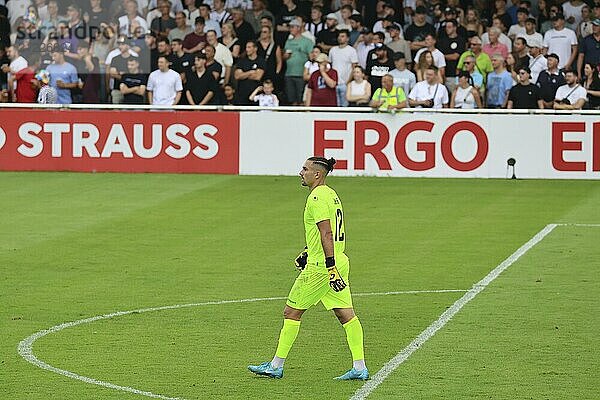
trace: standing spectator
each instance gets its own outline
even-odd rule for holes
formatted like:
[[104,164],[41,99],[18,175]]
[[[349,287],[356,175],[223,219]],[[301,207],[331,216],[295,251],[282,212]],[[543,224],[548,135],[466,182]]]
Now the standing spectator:
[[350,45],[354,47],[358,42],[359,40],[363,40],[361,37],[369,31],[365,28],[363,24],[363,17],[359,14],[353,14],[350,18],[350,28],[351,26],[350,35]]
[[211,9],[209,5],[205,3],[201,3],[199,6],[199,16],[203,17],[205,21],[204,32],[206,33],[210,30],[214,30],[219,38],[222,36],[221,27],[219,23],[211,19],[210,16]]
[[331,13],[326,16],[326,25],[327,29],[324,29],[319,32],[316,38],[316,43],[322,48],[323,52],[328,53],[331,48],[337,45],[337,26],[338,22],[337,17],[334,13]]
[[415,11],[412,23],[406,29],[404,37],[410,42],[410,44],[413,57],[419,49],[427,46],[425,39],[427,35],[435,35],[436,32],[434,26],[426,22],[427,10],[424,6],[418,6]]
[[275,42],[281,45],[284,45],[290,33],[290,28],[289,23],[296,18],[299,10],[296,4],[295,0],[283,0],[283,4],[277,16],[276,21],[276,31]]
[[257,44],[253,41],[249,41],[246,45],[246,56],[239,59],[239,60],[235,67],[234,76],[238,83],[236,95],[236,105],[252,105],[249,100],[249,96],[256,88],[263,77],[266,68],[264,60],[257,56]]
[[82,65],[79,70],[79,89],[81,89],[81,95],[84,104],[97,104],[102,102],[100,99],[101,79],[100,70],[100,64],[99,59],[92,54],[89,47],[85,46],[78,47],[78,52]]
[[365,71],[361,66],[355,65],[352,71],[352,79],[347,83],[346,99],[349,106],[353,107],[364,106],[368,105],[371,97],[371,85],[366,79]]
[[16,102],[21,103],[35,103],[37,99],[37,94],[32,83],[36,83],[35,76],[36,70],[39,66],[40,60],[40,55],[36,53],[30,56],[31,61],[28,66],[14,73],[14,78],[17,84],[15,93],[16,95]]
[[458,79],[458,83],[452,95],[450,102],[450,108],[469,109],[482,108],[482,100],[478,89],[473,86],[473,81],[468,71],[460,71],[457,78]]
[[[196,17],[200,16],[198,7],[203,0],[184,0],[185,5],[184,10],[181,10],[184,14],[186,22],[186,25],[191,26],[195,20]],[[176,11],[175,15],[180,11]]]
[[158,8],[159,8],[161,15],[153,19],[149,28],[158,36],[168,37],[170,31],[177,27],[176,20],[170,16],[171,5],[171,1],[161,1]]
[[397,87],[401,87],[405,93],[410,93],[410,92],[416,83],[416,78],[414,73],[406,68],[406,57],[404,53],[400,52],[393,53],[393,59],[395,68],[388,73],[393,77],[393,85]]
[[224,46],[229,50],[232,55],[234,62],[240,57],[242,48],[239,41],[237,37],[232,23],[225,23],[222,27],[222,34],[221,41]]
[[255,33],[255,34],[259,34],[260,28],[261,27],[260,22],[263,17],[267,16],[274,20],[275,16],[266,8],[265,0],[252,0],[253,8],[246,13],[245,18],[247,22],[251,25]]
[[2,70],[7,76],[7,86],[9,97],[12,100],[16,99],[16,91],[18,86],[17,82],[15,78],[15,74],[24,69],[28,67],[28,63],[26,59],[20,55],[19,50],[14,46],[10,46],[7,50],[6,54],[8,59],[10,60],[10,65],[4,64],[2,66]]
[[231,10],[233,27],[239,42],[241,48],[245,48],[246,42],[254,40],[255,36],[254,30],[250,24],[244,20],[245,11],[241,8],[237,7]]
[[[93,28],[99,28],[101,23],[108,23],[109,19],[108,10],[102,7],[102,0],[89,0],[89,9],[83,14],[83,18],[86,25]],[[50,17],[50,9],[49,4],[46,8],[47,12],[47,17],[41,19],[46,20]]]
[[512,19],[506,11],[506,0],[495,0],[494,4],[495,8],[495,11],[492,16],[494,18],[498,18],[502,23],[504,27],[503,32],[507,29],[512,25]]
[[[549,9],[548,15],[546,17],[545,13],[540,13],[539,27],[539,32],[543,35],[553,27],[553,23],[552,19],[559,14],[559,6],[555,5],[551,5]],[[543,4],[546,0],[542,0]],[[550,0],[547,1],[550,3]]]
[[556,93],[553,108],[559,110],[578,110],[583,108],[587,97],[587,92],[578,82],[578,76],[577,72],[573,70],[570,70],[565,73],[565,78],[566,84],[559,87]]
[[117,41],[119,52],[119,54],[111,59],[109,72],[110,76],[113,80],[113,84],[111,92],[112,100],[112,104],[122,104],[123,98],[120,89],[121,78],[123,74],[127,72],[127,60],[133,56],[130,50],[130,46],[125,36],[121,36]]
[[221,77],[219,82],[223,85],[228,84],[231,79],[231,73],[233,65],[233,57],[231,51],[223,44],[218,42],[215,31],[209,31],[206,33],[207,37],[208,44],[214,47],[215,51],[214,60],[222,66]]
[[463,68],[463,64],[465,59],[470,56],[475,59],[474,69],[478,72],[483,76],[484,84],[488,75],[493,69],[490,57],[482,51],[482,42],[480,38],[476,37],[472,37],[470,40],[470,49],[464,52],[459,59],[457,66],[459,70]]
[[158,55],[167,57],[167,58],[170,64],[174,61],[174,56],[172,53],[172,49],[169,40],[163,36],[161,36],[157,41],[157,45]]
[[142,30],[145,31],[148,29],[148,25],[145,19],[140,16],[138,12],[138,4],[136,0],[127,0],[125,4],[125,10],[126,14],[118,18],[119,33],[126,36],[129,34],[132,21],[136,20],[139,24]]
[[[429,50],[425,50],[420,54],[418,62],[415,67],[416,75],[416,80],[421,81],[425,79],[425,72],[430,66],[434,66],[434,60],[432,54]],[[443,79],[439,73],[438,69],[438,80],[441,84],[443,81]]]
[[119,88],[122,95],[124,104],[145,104],[146,87],[147,83],[148,75],[144,74],[140,69],[139,61],[137,57],[130,57],[127,61],[127,73],[123,74]]
[[180,100],[183,88],[181,78],[179,74],[169,68],[169,62],[167,57],[161,55],[158,59],[158,70],[154,71],[149,75],[147,87],[149,102],[152,105],[176,105]]
[[268,79],[263,82],[263,85],[257,87],[249,96],[249,100],[253,102],[257,102],[259,106],[264,107],[279,107],[279,101],[277,97],[273,92],[274,88],[273,82]]
[[502,32],[496,27],[491,27],[488,31],[489,38],[489,42],[483,45],[482,51],[487,54],[491,57],[495,54],[501,54],[504,59],[508,56],[509,50],[507,46],[499,42],[499,37]]
[[438,72],[442,79],[442,83],[444,81],[446,62],[444,54],[440,50],[436,48],[436,40],[434,35],[428,34],[425,38],[426,47],[422,48],[416,53],[415,58],[415,62],[418,63],[421,55],[426,49],[431,53],[433,60],[433,65],[437,67]]
[[358,58],[356,50],[348,44],[349,42],[349,30],[340,30],[338,34],[338,41],[339,45],[331,48],[329,54],[329,59],[333,70],[337,71],[338,75],[338,80],[336,88],[337,100],[337,104],[344,107],[348,106],[346,98],[346,84],[351,78],[353,68],[358,65]]
[[[215,59],[215,55],[216,51],[212,45],[208,44],[203,51],[206,56],[206,60],[205,67],[207,71],[212,74],[214,79],[217,84],[219,84],[221,80],[223,68]],[[220,90],[215,92],[215,97],[213,101],[220,97]]]
[[526,21],[529,16],[529,11],[525,8],[518,8],[517,11],[517,23],[511,26],[508,32],[508,37],[514,41],[518,37],[526,33]]
[[322,7],[317,5],[312,5],[310,19],[305,26],[305,30],[310,32],[316,37],[321,30],[326,29],[325,21],[324,23],[323,18],[323,12]]
[[552,109],[553,107],[555,96],[558,88],[566,83],[564,75],[558,68],[559,59],[557,54],[549,54],[547,57],[547,69],[539,74],[536,84],[540,89],[540,93],[544,102],[544,108]]
[[593,34],[584,38],[579,47],[579,53],[577,63],[577,71],[581,73],[582,68],[585,63],[596,65],[600,64],[600,19],[597,18],[592,21]]
[[194,55],[187,53],[185,53],[181,39],[174,39],[171,46],[172,48],[172,55],[168,58],[171,63],[170,68],[176,72],[180,74],[183,83],[186,84],[186,76],[190,75],[192,71],[194,64]]
[[194,54],[202,50],[207,42],[206,35],[204,32],[205,21],[203,17],[200,16],[195,19],[195,27],[194,31],[186,35],[183,41],[183,47],[185,52]]
[[338,78],[338,74],[329,64],[327,55],[323,53],[318,55],[316,60],[319,64],[319,70],[315,71],[311,76],[308,83],[306,98],[306,106],[337,106],[337,100],[336,89]]
[[433,109],[447,108],[449,103],[449,98],[447,90],[445,86],[439,82],[437,68],[432,65],[425,72],[425,79],[415,84],[409,95],[409,103],[411,107],[422,108],[435,108]]
[[382,86],[374,92],[370,103],[371,107],[376,108],[380,111],[392,111],[399,110],[407,107],[407,100],[406,95],[401,87],[393,86],[393,76],[387,74],[382,77]]
[[543,36],[538,32],[536,32],[536,20],[533,18],[528,18],[525,23],[525,32],[517,36],[524,39],[528,45],[531,40],[536,40],[543,43]]
[[569,29],[575,30],[577,26],[581,23],[582,19],[582,9],[585,5],[584,1],[578,0],[566,0],[562,5],[563,14],[565,17],[566,21],[569,25]]
[[530,60],[528,66],[530,70],[532,82],[537,82],[540,73],[548,68],[548,62],[546,58],[542,53],[542,42],[537,40],[538,39],[533,39],[529,45]]
[[445,36],[440,40],[439,49],[444,56],[446,64],[445,73],[445,84],[452,94],[457,83],[456,77],[457,75],[457,67],[458,61],[461,55],[466,49],[466,42],[464,37],[458,35],[457,28],[458,24],[456,20],[448,20],[445,24]]
[[39,82],[40,87],[37,99],[37,104],[56,104],[58,96],[57,92],[55,88],[49,85],[50,77],[48,73],[44,68],[37,73],[35,77]]
[[[504,33],[505,28],[500,18],[494,18],[491,28],[495,28],[499,30],[498,42],[506,46],[508,50],[508,52],[512,52],[512,42],[510,38]],[[482,44],[484,46],[490,43],[489,32],[489,28],[488,31],[481,36]]]
[[470,39],[472,37],[476,36],[481,37],[484,31],[484,28],[479,17],[479,13],[477,9],[473,7],[468,7],[465,18],[460,20],[462,25],[467,32],[466,38]]
[[399,52],[403,53],[407,57],[406,62],[412,62],[412,57],[410,49],[410,43],[401,37],[401,33],[400,26],[394,23],[385,28],[389,34],[390,40],[385,44],[393,53]]
[[48,66],[47,71],[50,76],[50,85],[56,89],[57,93],[57,100],[59,104],[65,104],[67,105],[72,103],[71,90],[78,87],[78,77],[76,69],[73,65],[65,61],[64,53],[58,48],[54,48],[52,55],[54,63]]
[[394,68],[394,64],[392,59],[388,55],[388,50],[386,46],[380,43],[379,42],[375,49],[376,58],[367,63],[367,67],[366,72],[369,78],[370,83],[373,91],[375,91],[381,87],[381,78],[389,73]]
[[584,67],[585,76],[585,80],[583,83],[583,87],[586,89],[588,97],[587,102],[587,109],[598,110],[600,109],[600,79],[599,72],[596,66],[586,63]]
[[592,14],[589,5],[585,5],[582,9],[582,20],[578,26],[577,25],[576,34],[580,42],[584,38],[592,34],[593,33]]
[[509,90],[513,87],[513,80],[511,74],[505,69],[504,64],[505,60],[500,54],[492,55],[491,62],[492,60],[493,71],[488,74],[486,86],[487,100],[487,108],[506,108]]
[[319,46],[314,46],[309,55],[308,61],[304,64],[304,68],[303,77],[305,82],[308,82],[312,73],[319,69],[319,65],[316,59],[318,55],[322,53]]
[[537,86],[530,82],[530,71],[528,67],[521,67],[518,71],[519,78],[517,84],[510,89],[508,98],[507,109],[543,109],[544,107],[543,101],[539,92],[539,88]]
[[465,58],[463,65],[463,72],[468,72],[471,79],[471,83],[475,88],[479,90],[481,95],[485,91],[484,80],[484,76],[477,70],[476,65],[475,59],[472,55]]
[[175,22],[176,26],[169,31],[168,38],[171,43],[175,39],[184,40],[185,36],[186,36],[192,32],[192,28],[187,25],[187,20],[186,16],[184,12],[177,12],[175,18]]
[[515,67],[517,71],[521,66],[529,67],[531,56],[530,58],[526,40],[522,36],[515,39],[513,46],[513,55],[515,59]]
[[575,32],[565,27],[565,22],[563,14],[558,14],[552,18],[553,29],[549,30],[544,36],[544,41],[543,43],[546,53],[555,53],[559,55],[561,61],[558,68],[570,69],[574,62],[577,54],[577,39]]
[[231,15],[225,8],[225,0],[213,0],[213,8],[210,15],[210,18],[215,21],[221,26],[231,21]]
[[258,55],[265,60],[266,67],[265,71],[264,80],[271,80],[277,88],[281,87],[282,83],[279,77],[283,67],[283,55],[281,47],[274,41],[271,27],[265,26],[260,28],[259,37],[257,42],[258,46]]
[[211,73],[207,71],[205,67],[206,61],[206,55],[202,53],[196,53],[194,60],[194,71],[190,74],[190,78],[186,87],[186,94],[187,100],[190,105],[205,105],[214,104],[213,100],[218,90],[217,83]]
[[375,48],[376,40],[378,44],[380,38],[370,32],[365,32],[358,40],[354,46],[357,51],[359,61],[359,65],[364,68],[366,68],[367,61],[371,59],[369,56],[371,55]]
[[302,36],[301,31],[301,23],[295,19],[288,24],[290,29],[291,37],[285,42],[285,52],[283,56],[287,66],[285,74],[285,78],[286,93],[290,104],[299,106],[302,102],[304,84],[303,75],[303,68],[305,63],[308,59],[313,46],[309,39]]

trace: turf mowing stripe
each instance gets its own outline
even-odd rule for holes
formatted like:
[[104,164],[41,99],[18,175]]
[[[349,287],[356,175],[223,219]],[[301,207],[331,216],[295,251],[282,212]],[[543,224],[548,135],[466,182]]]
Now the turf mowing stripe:
[[362,400],[366,398],[395,370],[439,330],[444,326],[469,302],[482,291],[502,273],[528,251],[542,240],[558,226],[564,224],[550,224],[545,227],[495,268],[491,272],[478,282],[449,308],[435,321],[423,331],[407,346],[391,359],[368,381],[363,386],[357,390],[350,400]]
[[[264,301],[284,300],[288,297],[268,297],[266,298],[253,298],[233,300],[207,301],[209,302],[183,304],[155,307],[126,311],[121,311],[87,318],[60,324],[44,330],[39,331],[22,340],[17,347],[19,355],[29,362],[40,368],[74,379],[87,383],[105,387],[111,389],[127,392],[148,397],[166,400],[184,400],[181,398],[176,398],[158,394],[126,386],[119,385],[76,374],[76,373],[55,367],[39,359],[34,355],[32,347],[35,341],[44,336],[61,331],[67,328],[98,321],[126,315],[157,311],[169,310],[192,307],[212,305],[220,305],[236,303],[248,303]],[[438,293],[463,292],[468,292],[466,290],[454,289],[441,289],[437,290],[416,290],[362,293],[352,294],[355,296],[379,296],[409,294]]]

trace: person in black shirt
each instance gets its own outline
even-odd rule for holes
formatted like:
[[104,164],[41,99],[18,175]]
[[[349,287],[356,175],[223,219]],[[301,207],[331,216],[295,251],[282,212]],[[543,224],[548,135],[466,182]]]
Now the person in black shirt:
[[214,46],[207,44],[204,50],[204,54],[206,55],[206,62],[205,67],[207,71],[212,74],[214,78],[217,83],[217,90],[215,91],[215,95],[212,101],[212,104],[223,104],[224,99],[223,96],[223,91],[220,84],[223,67],[219,62],[215,61],[214,57],[216,52]]
[[190,105],[206,105],[211,104],[217,90],[217,83],[212,74],[206,70],[205,66],[206,62],[206,55],[202,53],[196,53],[194,61],[194,71],[191,73],[186,86],[186,96]]
[[567,83],[566,82],[563,72],[558,69],[559,56],[553,53],[547,55],[547,70],[541,72],[538,77],[536,84],[540,90],[540,94],[544,102],[544,108],[552,108],[554,103],[555,95],[559,87]]
[[321,30],[316,37],[316,43],[322,50],[327,53],[331,48],[337,46],[338,44],[337,38],[338,34],[337,27],[338,22],[337,17],[334,13],[331,13],[326,16],[326,29]]
[[515,69],[517,72],[519,68],[524,67],[529,67],[531,58],[528,53],[527,42],[523,37],[518,37],[514,40],[513,47],[513,55],[515,59]]
[[241,49],[245,48],[245,44],[255,38],[255,33],[253,28],[251,24],[244,20],[244,10],[238,7],[234,7],[231,11],[232,17],[232,23],[239,42]]
[[509,90],[507,109],[542,109],[545,107],[539,91],[538,87],[530,82],[530,71],[528,67],[521,67],[518,71],[519,82]]
[[253,105],[249,99],[250,94],[256,89],[263,77],[266,68],[264,60],[257,56],[257,44],[251,41],[246,44],[246,57],[240,59],[235,66],[234,78],[238,81],[238,85],[236,93],[236,105]]
[[446,63],[445,71],[446,81],[446,85],[452,94],[457,84],[456,73],[458,61],[463,52],[466,50],[466,41],[465,37],[458,34],[457,27],[458,24],[456,20],[446,20],[444,26],[445,36],[441,37],[439,43],[438,48],[444,55]]
[[123,74],[127,72],[127,60],[131,57],[130,50],[130,44],[125,36],[120,36],[117,41],[118,47],[120,54],[114,57],[111,61],[109,72],[110,76],[114,81],[111,93],[112,99],[112,104],[121,104],[123,99],[120,89],[121,78]]
[[181,75],[182,81],[185,85],[186,80],[186,76],[191,72],[194,64],[194,57],[191,53],[184,53],[182,41],[181,39],[173,39],[171,46],[173,52],[171,62],[171,69],[172,69]]
[[123,96],[123,104],[145,104],[145,99],[147,80],[147,75],[141,72],[138,57],[130,57],[127,61],[127,65],[128,73],[123,74],[119,88]]
[[429,33],[435,36],[436,32],[434,26],[426,22],[427,9],[422,6],[418,6],[415,11],[412,24],[407,27],[403,37],[410,42],[411,51],[413,59],[417,51],[421,48],[426,47],[425,38]]
[[373,94],[377,89],[381,87],[381,78],[386,75],[396,67],[393,61],[389,56],[388,49],[385,45],[378,43],[376,46],[375,53],[377,57],[373,60],[367,60],[366,68],[366,72],[368,76],[368,79],[371,85],[371,90]]

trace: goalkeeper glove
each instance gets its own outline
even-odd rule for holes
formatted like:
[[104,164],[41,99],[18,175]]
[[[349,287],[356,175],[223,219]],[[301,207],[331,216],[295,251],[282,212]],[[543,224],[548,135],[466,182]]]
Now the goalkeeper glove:
[[329,284],[332,289],[336,292],[340,292],[347,286],[336,267],[334,257],[326,257],[326,266],[328,271],[329,277]]
[[305,245],[305,247],[295,260],[295,266],[298,271],[301,271],[306,267],[308,255],[307,251],[307,247]]

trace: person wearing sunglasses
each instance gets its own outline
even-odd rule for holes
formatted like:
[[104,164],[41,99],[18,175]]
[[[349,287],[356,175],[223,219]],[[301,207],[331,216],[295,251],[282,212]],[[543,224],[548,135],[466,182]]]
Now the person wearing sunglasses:
[[544,107],[543,100],[539,88],[530,81],[530,77],[531,73],[528,67],[520,67],[518,70],[518,83],[510,89],[507,105],[507,109],[543,109]]

